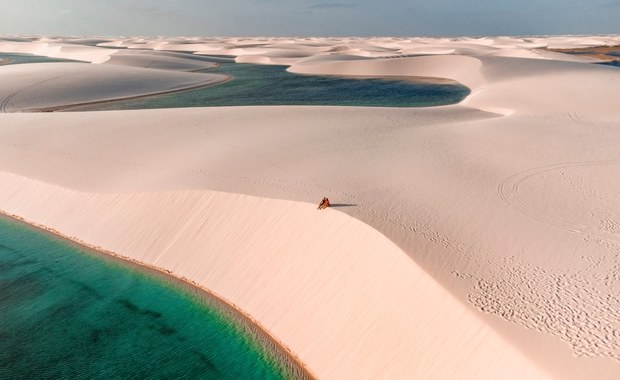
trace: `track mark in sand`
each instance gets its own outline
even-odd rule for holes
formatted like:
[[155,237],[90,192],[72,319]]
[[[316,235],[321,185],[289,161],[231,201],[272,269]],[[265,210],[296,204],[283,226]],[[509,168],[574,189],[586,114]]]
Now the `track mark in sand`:
[[[487,269],[475,274],[453,271],[453,276],[470,285],[468,300],[480,311],[497,316],[507,321],[556,337],[570,346],[576,357],[605,357],[620,362],[620,258],[620,224],[611,209],[616,207],[614,200],[609,197],[613,178],[605,171],[589,171],[587,167],[608,167],[615,170],[620,161],[593,161],[585,162],[564,163],[535,168],[514,174],[498,184],[497,191],[502,201],[519,212],[541,222],[581,236],[586,245],[597,245],[591,250],[597,254],[580,256],[583,264],[574,269],[544,268],[521,260],[514,256],[504,257],[500,255],[480,254],[480,250],[474,250],[464,255],[472,267]],[[519,188],[529,180],[529,184],[539,185],[541,203],[537,206],[534,202],[526,200]],[[558,210],[567,200],[584,201],[578,211]],[[557,195],[544,192],[546,184],[561,186],[549,188],[563,192]],[[484,257],[502,257],[499,259],[481,261]],[[566,219],[575,215],[572,221]],[[576,252],[566,252],[568,256]]]
[[495,315],[505,320],[558,338],[569,345],[576,357],[607,357],[620,362],[620,299],[615,290],[620,284],[620,264],[617,259],[620,254],[620,245],[616,244],[610,249],[609,254],[593,260],[589,260],[584,270],[564,272],[546,269],[522,262],[513,257],[504,258],[502,263],[497,263],[492,276],[481,277],[453,272],[453,275],[472,284],[472,289],[468,297],[470,302],[482,312]]
[[[598,225],[590,225],[568,220],[540,208],[530,202],[526,201],[520,192],[520,188],[526,181],[531,180],[535,177],[551,173],[555,171],[593,166],[620,166],[620,161],[593,161],[589,162],[585,162],[563,163],[536,168],[514,174],[500,182],[497,187],[497,191],[501,200],[508,205],[521,213],[539,221],[567,231],[571,233],[590,236],[600,239],[615,242],[620,242],[620,229],[617,222],[604,216],[600,218]],[[596,196],[594,189],[587,189],[592,197]],[[573,184],[569,190],[576,190],[578,186]],[[620,204],[620,197],[618,197],[618,204]],[[587,190],[579,189],[584,192]]]
[[62,76],[53,76],[55,77],[45,79],[31,84],[16,91],[10,94],[0,102],[0,113],[7,113],[7,106],[11,100],[24,91],[50,81],[54,81]]
[[6,108],[8,104],[13,98],[19,94],[19,91],[9,94],[0,104],[0,113],[7,113]]

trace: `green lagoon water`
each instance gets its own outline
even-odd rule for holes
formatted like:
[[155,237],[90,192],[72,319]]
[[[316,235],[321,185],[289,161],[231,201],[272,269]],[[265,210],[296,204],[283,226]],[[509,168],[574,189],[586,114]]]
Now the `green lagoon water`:
[[278,379],[288,377],[282,364],[245,333],[243,327],[232,322],[213,307],[209,307],[188,291],[145,272],[90,253],[69,243],[11,221],[0,219],[0,379],[265,379]]

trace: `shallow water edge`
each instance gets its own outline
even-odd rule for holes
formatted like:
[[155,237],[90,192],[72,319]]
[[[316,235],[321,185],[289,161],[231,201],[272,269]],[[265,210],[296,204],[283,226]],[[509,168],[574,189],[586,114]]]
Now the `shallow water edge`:
[[190,279],[176,275],[172,272],[166,269],[143,263],[137,260],[91,245],[76,238],[67,236],[52,228],[26,220],[19,216],[0,210],[0,219],[20,225],[26,228],[32,229],[73,246],[97,258],[119,264],[147,275],[156,281],[160,281],[175,289],[183,291],[192,297],[198,303],[217,312],[221,316],[237,326],[239,332],[245,336],[280,367],[282,373],[289,379],[316,379],[316,377],[305,364],[283,343],[271,334],[267,329],[236,305]]

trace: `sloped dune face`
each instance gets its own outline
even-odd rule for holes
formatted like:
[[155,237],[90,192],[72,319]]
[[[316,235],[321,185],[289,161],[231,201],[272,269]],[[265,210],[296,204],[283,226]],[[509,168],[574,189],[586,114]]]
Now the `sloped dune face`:
[[109,65],[95,65],[76,63],[42,63],[38,64],[29,64],[11,65],[0,67],[0,81],[4,84],[0,90],[0,112],[17,112],[49,110],[74,105],[128,98],[156,93],[160,93],[213,84],[226,79],[225,76],[210,74],[196,74]]
[[419,76],[451,79],[462,83],[471,88],[479,87],[482,83],[481,67],[480,58],[454,55],[414,57],[383,59],[355,58],[332,56],[334,57],[316,57],[291,66],[289,70],[293,72],[311,74],[358,76],[395,77],[412,77]]
[[44,56],[88,62],[102,62],[108,59],[110,55],[116,52],[116,50],[110,49],[106,49],[93,46],[76,44],[66,44],[50,41],[49,42],[36,40],[34,41],[18,41],[4,40],[0,38],[0,52],[6,52],[30,54]]
[[[177,275],[192,279],[200,278],[199,283],[241,306],[308,362],[319,378],[407,378],[412,375],[433,378],[452,378],[455,373],[468,378],[494,378],[498,373],[514,374],[534,379],[548,378],[544,372],[528,364],[524,357],[499,337],[403,254],[393,243],[368,226],[343,214],[328,210],[319,214],[311,204],[205,191],[161,192],[118,194],[98,194],[77,192],[6,174],[0,174],[0,199],[6,211],[33,220],[46,220],[45,225],[71,236],[80,236],[92,245],[124,254],[141,262],[172,269]],[[480,340],[475,357],[467,357],[459,354],[463,342]],[[433,364],[447,354],[462,358],[439,366]],[[68,217],[58,218],[67,209],[76,210],[90,209],[90,215],[72,211]],[[25,198],[44,200],[50,207],[38,202],[23,202]],[[184,221],[201,220],[201,223],[181,223]],[[106,220],[126,221],[106,224]],[[180,222],[170,226],[171,219]]]
[[186,54],[182,54],[171,52],[157,52],[129,50],[124,50],[113,53],[105,63],[115,65],[136,67],[176,71],[193,71],[206,70],[217,66],[216,64],[198,56],[193,56]]
[[[290,71],[302,74],[374,77],[430,77],[457,80],[472,91],[461,104],[423,109],[402,108],[274,106],[0,115],[0,209],[83,241],[162,268],[211,289],[250,314],[301,358],[319,378],[533,379],[551,377],[566,379],[615,379],[620,373],[620,332],[618,310],[620,230],[619,208],[620,116],[616,94],[620,84],[620,71],[594,60],[540,49],[619,45],[619,36],[406,38],[141,38],[86,40],[91,64],[70,63],[0,66],[0,91],[6,111],[25,111],[85,100],[93,101],[208,84],[221,78],[189,72],[206,64],[202,56],[214,55],[242,62],[288,65]],[[62,46],[65,53],[80,51],[78,39],[7,39],[0,49],[26,51],[35,46]],[[318,212],[316,202],[326,195],[334,206]],[[76,51],[63,47],[77,43]]]

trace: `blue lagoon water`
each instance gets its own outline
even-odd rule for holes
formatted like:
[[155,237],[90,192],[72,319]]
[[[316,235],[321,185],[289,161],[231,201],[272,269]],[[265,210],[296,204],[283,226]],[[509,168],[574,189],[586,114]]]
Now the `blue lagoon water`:
[[216,308],[204,303],[199,296],[163,278],[98,255],[59,239],[6,219],[0,219],[0,379],[119,379],[123,378],[176,379],[277,379],[294,377],[284,364],[243,326]]
[[286,66],[243,64],[224,62],[218,67],[204,72],[223,74],[232,77],[228,82],[209,87],[171,94],[90,106],[83,109],[106,110],[219,106],[294,105],[372,106],[385,107],[420,107],[453,104],[460,102],[471,92],[468,88],[455,82],[415,79],[349,78],[333,76],[300,75],[288,72]]
[[608,61],[610,62],[605,62],[599,63],[602,65],[604,65],[616,67],[620,67],[620,61]]
[[[188,54],[188,58],[210,62],[219,63],[218,67],[203,72],[222,74],[230,77],[229,81],[213,86],[186,91],[127,100],[122,100],[78,107],[83,110],[108,110],[227,106],[286,105],[323,105],[346,106],[403,107],[422,107],[455,104],[463,100],[470,92],[468,88],[458,83],[445,80],[425,78],[378,78],[301,75],[288,72],[287,66],[246,64],[234,63],[230,57],[200,56]],[[16,54],[0,53],[0,64],[12,64],[44,62],[77,62],[69,60],[59,59],[26,54]]]

